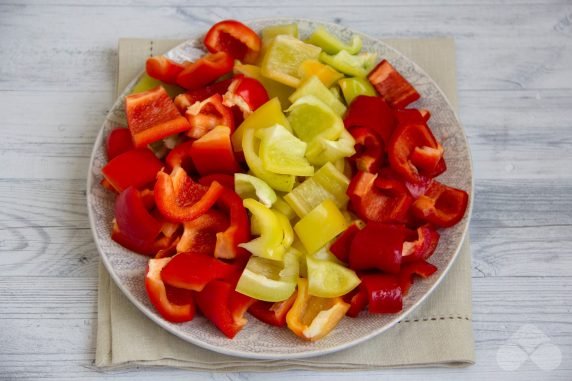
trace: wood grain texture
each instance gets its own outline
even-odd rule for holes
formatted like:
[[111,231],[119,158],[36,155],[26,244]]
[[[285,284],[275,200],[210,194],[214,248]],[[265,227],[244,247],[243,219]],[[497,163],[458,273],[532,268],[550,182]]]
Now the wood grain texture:
[[[246,19],[279,15],[312,18],[344,24],[374,36],[389,38],[449,35],[456,37],[460,114],[470,142],[475,166],[476,197],[471,231],[473,252],[474,320],[478,364],[468,369],[391,370],[347,374],[275,373],[272,380],[306,379],[423,380],[461,379],[468,380],[572,380],[572,156],[572,3],[568,0],[451,0],[351,1],[333,0],[270,2],[261,0],[215,1],[53,0],[0,1],[0,106],[2,138],[0,142],[0,289],[0,379],[128,379],[173,380],[267,380],[268,374],[196,374],[170,369],[136,369],[101,373],[93,368],[97,286],[97,255],[89,227],[85,202],[85,180],[91,148],[105,114],[112,103],[116,66],[116,46],[118,37],[181,38],[201,32],[220,18]],[[557,369],[546,373],[529,361],[516,371],[502,371],[497,360],[498,349],[525,323],[534,324],[557,345],[564,359]]]

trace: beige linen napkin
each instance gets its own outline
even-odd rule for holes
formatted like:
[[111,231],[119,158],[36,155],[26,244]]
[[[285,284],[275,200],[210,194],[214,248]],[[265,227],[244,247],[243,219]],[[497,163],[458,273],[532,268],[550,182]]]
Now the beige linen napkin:
[[[344,351],[308,359],[271,361],[242,359],[209,351],[186,342],[172,335],[151,321],[130,302],[113,282],[104,267],[100,264],[99,275],[98,322],[95,366],[115,368],[137,365],[171,366],[195,370],[212,371],[270,371],[298,369],[335,371],[340,370],[375,369],[386,367],[452,366],[466,366],[474,363],[474,345],[472,328],[470,247],[467,239],[463,245],[461,252],[446,278],[430,297],[405,320],[386,332],[368,341]],[[445,92],[453,105],[457,107],[455,68],[455,52],[452,38],[385,40],[423,67]],[[119,43],[119,59],[117,95],[141,69],[149,54],[161,54],[176,45],[181,41],[167,40],[121,39]]]

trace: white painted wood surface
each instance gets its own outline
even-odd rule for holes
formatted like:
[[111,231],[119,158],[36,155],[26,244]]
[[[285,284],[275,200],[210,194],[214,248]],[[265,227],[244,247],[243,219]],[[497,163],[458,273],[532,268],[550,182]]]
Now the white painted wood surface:
[[[471,231],[473,248],[474,306],[477,364],[469,369],[411,369],[342,374],[290,372],[272,374],[272,379],[344,380],[348,379],[437,380],[572,380],[572,1],[568,0],[442,0],[431,2],[416,0],[334,0],[270,2],[259,0],[222,1],[164,0],[160,2],[123,0],[0,0],[0,234],[0,379],[129,379],[180,380],[192,378],[210,380],[268,380],[269,374],[197,374],[171,369],[135,369],[103,373],[93,368],[97,286],[97,254],[88,225],[85,203],[85,179],[92,144],[108,108],[112,103],[118,37],[181,38],[202,31],[221,18],[246,19],[278,15],[306,17],[342,23],[369,34],[385,38],[448,35],[456,37],[457,48],[460,113],[473,151],[477,190]],[[531,323],[547,335],[563,356],[559,367],[551,371],[542,370],[530,360],[515,371],[504,371],[497,360],[498,349],[525,323]]]

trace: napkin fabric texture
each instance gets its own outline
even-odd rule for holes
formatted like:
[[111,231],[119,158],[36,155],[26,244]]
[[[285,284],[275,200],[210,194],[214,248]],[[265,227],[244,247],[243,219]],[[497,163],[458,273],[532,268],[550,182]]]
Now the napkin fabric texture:
[[[95,365],[99,367],[116,368],[135,366],[167,366],[204,371],[276,371],[296,369],[333,371],[377,369],[387,367],[407,367],[438,366],[459,367],[474,364],[474,345],[472,325],[471,290],[471,262],[469,242],[467,238],[456,261],[444,280],[426,301],[404,320],[386,332],[354,347],[328,355],[299,360],[256,360],[239,358],[216,353],[188,343],[169,333],[150,320],[131,303],[113,282],[105,268],[100,263],[99,274],[98,320]],[[454,41],[448,38],[428,39],[402,39],[385,41],[419,64],[441,87],[455,108],[457,107],[455,54]],[[141,71],[148,56],[162,54],[182,41],[172,40],[121,39],[119,43],[117,94]]]

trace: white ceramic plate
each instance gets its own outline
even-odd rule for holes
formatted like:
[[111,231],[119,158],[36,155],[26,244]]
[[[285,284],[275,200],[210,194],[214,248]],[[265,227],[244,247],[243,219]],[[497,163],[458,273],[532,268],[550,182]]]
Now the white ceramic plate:
[[[92,155],[88,180],[88,206],[91,225],[97,247],[104,263],[116,284],[141,311],[160,326],[173,334],[190,343],[224,354],[250,358],[267,359],[287,359],[317,356],[347,348],[369,339],[388,329],[401,320],[423,301],[443,279],[457,255],[467,230],[472,205],[473,187],[471,159],[466,138],[454,111],[441,90],[423,70],[404,56],[381,41],[339,25],[319,23],[314,21],[282,18],[258,20],[246,24],[257,31],[269,25],[298,22],[302,38],[306,36],[318,25],[323,25],[330,31],[344,40],[349,40],[354,33],[362,36],[364,51],[376,52],[379,59],[386,58],[412,83],[422,96],[413,106],[431,110],[430,128],[444,147],[448,169],[439,179],[446,184],[465,190],[470,194],[471,203],[464,219],[452,228],[442,231],[438,248],[430,261],[438,267],[438,272],[428,279],[416,281],[408,296],[404,300],[404,307],[401,313],[395,314],[373,315],[364,312],[356,319],[346,318],[325,338],[314,343],[302,341],[285,328],[277,328],[261,323],[251,316],[246,327],[232,340],[228,339],[203,317],[197,316],[191,323],[173,324],[162,319],[148,300],[144,286],[144,274],[147,258],[129,251],[109,239],[115,196],[101,187],[101,169],[106,163],[104,138],[113,128],[126,125],[124,110],[124,96],[128,94],[138,78],[134,79],[118,99],[107,116],[96,140]],[[178,61],[191,61],[204,54],[201,36],[196,36],[168,52],[167,56]]]

